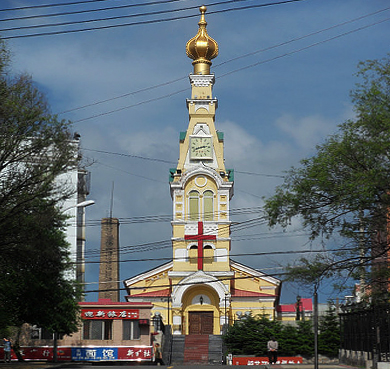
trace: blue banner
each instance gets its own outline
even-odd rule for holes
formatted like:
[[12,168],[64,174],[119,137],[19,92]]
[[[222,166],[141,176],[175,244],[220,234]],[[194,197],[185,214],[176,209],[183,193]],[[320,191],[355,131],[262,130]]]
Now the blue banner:
[[72,360],[77,361],[103,361],[118,360],[118,348],[114,347],[90,347],[92,348],[84,347],[80,348],[80,347],[72,348]]

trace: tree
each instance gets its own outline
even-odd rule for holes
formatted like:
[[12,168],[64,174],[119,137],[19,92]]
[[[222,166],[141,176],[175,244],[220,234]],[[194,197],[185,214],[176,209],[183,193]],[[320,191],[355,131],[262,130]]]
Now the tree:
[[235,355],[267,356],[267,343],[272,336],[279,342],[278,356],[292,356],[301,355],[305,357],[311,357],[313,354],[313,326],[311,320],[302,320],[297,322],[297,325],[283,325],[280,321],[274,320],[270,320],[264,315],[254,317],[250,316],[235,322],[235,324],[229,327],[223,338],[229,352]]
[[358,274],[363,275],[363,269],[371,269],[370,280],[371,287],[386,286],[375,289],[380,293],[387,293],[387,284],[388,270],[387,258],[380,258],[388,254],[387,229],[389,221],[390,194],[389,190],[390,176],[390,57],[380,60],[367,61],[360,63],[357,75],[362,80],[351,94],[357,117],[340,125],[338,133],[331,136],[322,144],[317,146],[315,155],[301,161],[300,166],[291,168],[287,174],[283,184],[277,188],[273,196],[265,200],[265,209],[270,227],[277,224],[287,227],[292,217],[299,217],[304,227],[310,231],[312,240],[318,237],[329,238],[336,234],[344,241],[337,252],[320,254],[315,261],[304,259],[297,263],[301,271],[295,274],[296,279],[311,273],[311,278],[329,277],[338,272],[347,272],[349,276]]
[[24,323],[36,324],[44,328],[63,333],[69,333],[75,330],[78,317],[78,307],[77,300],[80,296],[79,289],[64,276],[69,267],[68,258],[68,245],[65,240],[64,231],[66,218],[60,213],[59,206],[72,194],[68,183],[55,181],[60,175],[75,167],[79,160],[77,151],[71,143],[70,124],[64,121],[60,121],[51,113],[44,97],[34,85],[30,77],[23,75],[12,77],[7,73],[8,61],[8,51],[0,39],[0,239],[0,329],[10,325],[19,326]]
[[334,358],[338,357],[339,353],[340,345],[340,330],[339,319],[335,309],[330,303],[326,312],[324,316],[322,316],[319,322],[319,331],[320,331],[318,339],[318,349],[320,353],[328,357]]
[[298,330],[299,354],[305,357],[312,357],[314,352],[314,341],[313,322],[310,320],[301,320],[297,322]]
[[237,355],[246,355],[263,356],[267,355],[267,342],[272,337],[279,338],[282,327],[280,321],[271,321],[265,316],[257,316],[255,317],[248,316],[238,321],[236,321],[234,325],[228,327],[226,334],[224,336],[224,341],[228,348],[230,353]]

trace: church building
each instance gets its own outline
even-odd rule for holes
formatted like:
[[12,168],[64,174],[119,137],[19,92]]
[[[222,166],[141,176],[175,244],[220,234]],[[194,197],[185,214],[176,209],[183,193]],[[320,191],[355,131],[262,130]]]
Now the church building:
[[279,302],[281,282],[277,279],[230,259],[231,246],[229,209],[234,187],[234,171],[225,167],[224,156],[224,133],[216,130],[215,117],[218,101],[213,95],[214,75],[210,73],[211,60],[218,55],[218,43],[207,34],[205,15],[206,7],[202,5],[198,32],[186,45],[187,56],[192,59],[193,73],[189,75],[191,86],[191,97],[186,101],[189,114],[189,123],[186,131],[180,133],[179,148],[180,153],[177,167],[170,170],[170,190],[173,203],[172,234],[172,261],[124,281],[127,292],[126,301],[131,302],[149,302],[153,304],[152,314],[162,317],[164,324],[172,325],[172,333],[185,335],[202,334],[220,335],[225,324],[229,324],[248,315],[264,314],[271,319],[276,319],[276,307]]

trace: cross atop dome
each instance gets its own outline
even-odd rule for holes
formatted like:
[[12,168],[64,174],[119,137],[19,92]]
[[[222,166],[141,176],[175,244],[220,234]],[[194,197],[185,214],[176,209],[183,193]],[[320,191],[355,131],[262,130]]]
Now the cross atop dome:
[[218,45],[216,41],[208,35],[206,28],[207,24],[205,20],[205,14],[207,7],[202,5],[199,9],[201,13],[201,18],[198,24],[199,28],[198,33],[191,39],[187,42],[186,47],[186,53],[189,58],[193,59],[194,74],[209,75],[210,73],[211,59],[215,58],[218,54]]

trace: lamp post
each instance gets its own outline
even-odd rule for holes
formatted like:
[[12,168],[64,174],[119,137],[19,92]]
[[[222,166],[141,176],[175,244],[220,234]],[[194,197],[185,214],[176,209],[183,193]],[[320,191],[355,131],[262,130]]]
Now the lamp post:
[[85,223],[85,208],[95,204],[95,200],[86,200],[76,205],[77,211],[77,230],[76,249],[77,247],[76,256],[76,280],[81,283],[85,283],[85,244],[86,238],[85,234],[86,228]]
[[[77,204],[67,207],[61,211],[65,213],[68,210],[76,208],[77,209],[76,222],[76,280],[79,282],[84,282],[84,268],[85,228],[85,207],[95,204],[95,200],[86,200]],[[57,351],[58,333],[56,330],[53,334],[53,362],[57,362]],[[69,237],[69,233],[67,236]]]
[[319,368],[318,364],[318,285],[319,281],[317,280],[314,284],[314,304],[313,308],[314,318],[314,369],[318,369]]
[[69,279],[76,279],[78,282],[83,283],[85,282],[85,267],[84,263],[85,253],[85,207],[95,204],[95,200],[86,200],[79,203],[69,206],[62,210],[64,213],[72,209],[76,209],[78,212],[71,216],[75,219],[75,225],[68,225],[67,233],[67,237],[68,241],[71,245],[72,249],[71,249],[75,256],[76,270],[75,275],[69,275]]
[[225,300],[224,298],[225,306],[224,319],[224,323],[226,327],[227,321],[227,293],[225,293]]
[[296,311],[296,320],[299,321],[300,319],[300,310],[301,300],[301,296],[299,295],[297,296]]

